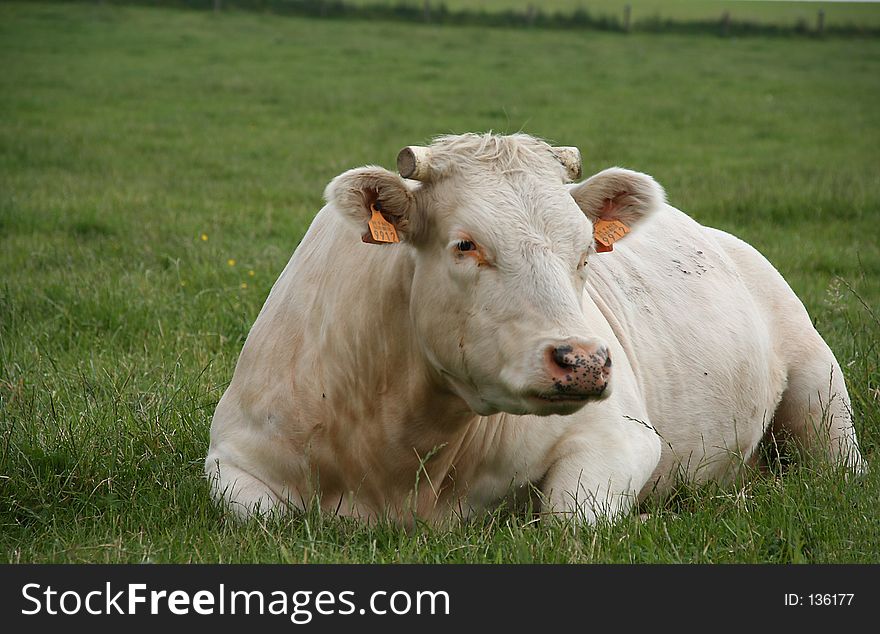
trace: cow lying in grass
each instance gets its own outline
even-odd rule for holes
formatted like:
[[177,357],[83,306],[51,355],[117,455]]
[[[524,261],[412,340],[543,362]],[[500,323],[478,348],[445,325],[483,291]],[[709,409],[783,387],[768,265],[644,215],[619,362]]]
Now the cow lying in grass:
[[206,466],[214,495],[241,515],[319,505],[327,511],[367,519],[389,517],[406,524],[416,518],[436,522],[489,508],[518,490],[538,489],[543,512],[574,515],[588,522],[626,512],[646,495],[665,493],[678,481],[730,480],[754,459],[759,443],[771,427],[854,472],[863,469],[841,368],[786,281],[756,250],[729,234],[705,227],[666,203],[663,189],[648,175],[613,167],[576,184],[581,160],[574,148],[554,148],[530,136],[461,135],[439,138],[428,148],[405,148],[398,160],[402,176],[378,167],[355,168],[336,177],[326,189],[326,202],[274,286],[245,343],[231,383],[216,408]]

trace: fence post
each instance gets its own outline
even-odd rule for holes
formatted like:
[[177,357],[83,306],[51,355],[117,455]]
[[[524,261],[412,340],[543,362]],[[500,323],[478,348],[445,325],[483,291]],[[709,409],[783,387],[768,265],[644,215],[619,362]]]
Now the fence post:
[[526,20],[529,27],[533,26],[535,21],[536,11],[535,6],[531,3],[527,5],[526,14]]
[[424,15],[424,19],[426,23],[430,23],[431,19],[430,12],[430,0],[424,0],[424,10],[423,8]]
[[817,16],[817,32],[820,37],[824,34],[825,23],[824,25],[825,19],[825,14],[824,10],[820,9]]
[[624,7],[623,20],[623,28],[624,32],[630,32],[631,24],[631,14],[632,8],[630,4],[626,4]]
[[727,37],[730,31],[730,11],[724,11],[722,15],[721,22],[721,28],[722,36]]
[[221,11],[222,7],[222,0],[213,0],[213,10],[215,13]]

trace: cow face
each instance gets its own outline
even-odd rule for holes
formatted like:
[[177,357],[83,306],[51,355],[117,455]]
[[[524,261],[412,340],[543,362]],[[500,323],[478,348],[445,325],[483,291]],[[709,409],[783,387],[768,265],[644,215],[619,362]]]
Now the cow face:
[[345,172],[327,187],[326,199],[356,225],[366,241],[377,242],[367,223],[378,214],[393,226],[401,245],[369,247],[379,249],[406,249],[413,261],[410,313],[416,339],[430,365],[476,413],[563,414],[574,412],[590,400],[605,398],[610,393],[612,360],[606,343],[594,335],[595,327],[586,321],[582,304],[591,254],[595,252],[592,225],[599,220],[622,221],[631,227],[663,202],[663,191],[649,176],[615,168],[600,173],[577,185],[566,185],[566,171],[549,145],[527,136],[468,135],[442,138],[421,152],[418,169],[421,182],[406,180],[384,169],[368,167]]

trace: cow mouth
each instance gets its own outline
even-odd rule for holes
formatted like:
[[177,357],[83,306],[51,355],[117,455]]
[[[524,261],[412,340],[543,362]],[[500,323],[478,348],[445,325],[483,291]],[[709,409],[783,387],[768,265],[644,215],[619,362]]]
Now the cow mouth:
[[530,397],[538,400],[548,402],[578,402],[585,401],[597,398],[600,394],[535,394]]
[[583,391],[574,390],[567,386],[558,387],[552,391],[539,391],[531,392],[528,396],[544,401],[554,402],[577,401],[584,401],[604,398],[607,394],[608,383],[604,383],[599,390]]
[[555,409],[578,409],[585,404],[592,401],[602,400],[609,394],[605,389],[597,392],[534,392],[527,395],[527,399],[538,406],[541,409],[549,407]]

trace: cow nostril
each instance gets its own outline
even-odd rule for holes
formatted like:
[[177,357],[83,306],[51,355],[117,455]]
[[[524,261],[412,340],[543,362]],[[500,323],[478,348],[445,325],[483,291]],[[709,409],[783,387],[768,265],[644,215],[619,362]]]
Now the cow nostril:
[[565,369],[573,367],[572,358],[568,355],[572,355],[573,350],[572,346],[564,345],[565,346],[560,346],[553,349],[552,356],[553,361],[559,366]]
[[606,360],[604,366],[606,368],[610,368],[612,365],[610,355],[607,355]]

